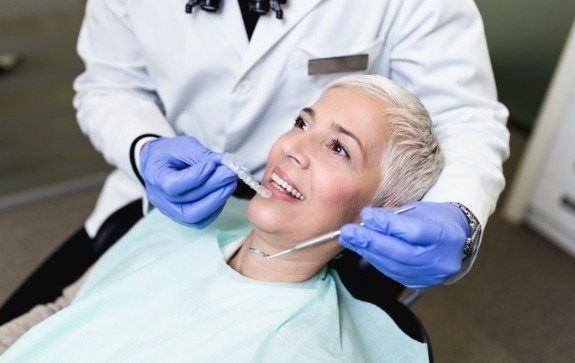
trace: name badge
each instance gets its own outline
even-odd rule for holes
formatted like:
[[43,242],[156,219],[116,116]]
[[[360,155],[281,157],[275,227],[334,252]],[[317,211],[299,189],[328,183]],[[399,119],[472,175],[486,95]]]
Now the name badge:
[[317,75],[334,73],[360,71],[367,70],[368,66],[368,54],[357,54],[359,55],[342,56],[338,57],[322,58],[308,60],[308,75]]

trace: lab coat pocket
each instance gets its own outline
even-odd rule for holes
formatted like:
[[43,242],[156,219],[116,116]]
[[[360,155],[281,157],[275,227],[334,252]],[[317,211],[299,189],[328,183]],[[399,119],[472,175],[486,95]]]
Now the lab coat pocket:
[[369,74],[374,72],[374,68],[381,69],[384,38],[379,38],[366,44],[352,44],[343,48],[319,46],[311,42],[304,42],[297,46],[291,56],[291,70],[289,79],[291,83],[292,99],[298,102],[298,107],[306,106],[317,99],[324,88],[331,82],[346,75],[357,74]]

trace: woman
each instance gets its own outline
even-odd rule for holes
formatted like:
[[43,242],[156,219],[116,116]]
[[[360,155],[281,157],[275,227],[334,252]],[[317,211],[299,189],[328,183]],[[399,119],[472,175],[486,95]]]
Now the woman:
[[[403,334],[382,310],[370,304],[353,299],[334,272],[324,266],[343,249],[336,240],[275,259],[267,259],[251,251],[257,250],[272,254],[291,247],[297,243],[360,219],[359,211],[367,205],[392,208],[420,199],[435,181],[443,163],[427,112],[415,97],[390,81],[378,76],[351,76],[332,83],[315,104],[302,110],[291,129],[278,139],[270,150],[262,184],[273,192],[270,198],[254,197],[249,203],[232,198],[226,207],[230,212],[204,230],[191,230],[154,211],[141,221],[96,264],[73,304],[31,330],[1,357],[0,361],[165,362],[190,361],[222,362],[281,361],[408,361],[427,360],[427,347]],[[366,224],[370,217],[368,213],[361,217]]]

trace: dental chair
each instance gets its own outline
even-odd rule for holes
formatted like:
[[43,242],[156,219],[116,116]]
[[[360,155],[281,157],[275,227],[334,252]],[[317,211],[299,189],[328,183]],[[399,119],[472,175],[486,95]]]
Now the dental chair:
[[[71,238],[48,257],[20,286],[8,299],[0,309],[0,325],[1,325],[28,311],[38,304],[45,304],[55,301],[61,294],[63,289],[78,279],[100,256],[135,224],[142,216],[141,200],[136,200],[117,211],[106,220],[95,237],[93,244],[74,243],[75,239]],[[385,311],[405,334],[418,341],[427,344],[430,363],[432,360],[431,342],[423,325],[409,307],[398,300],[405,287],[382,274],[356,254],[345,249],[339,257],[330,262],[330,267],[334,268],[349,291],[356,298],[376,305]],[[85,233],[82,229],[75,233]]]

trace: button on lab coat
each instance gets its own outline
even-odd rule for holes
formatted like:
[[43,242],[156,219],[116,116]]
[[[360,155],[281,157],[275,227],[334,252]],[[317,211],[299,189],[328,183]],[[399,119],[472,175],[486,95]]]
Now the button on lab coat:
[[[129,151],[132,141],[140,135],[150,133],[168,136],[184,134],[194,136],[211,150],[231,152],[243,158],[254,172],[262,173],[270,145],[289,128],[300,109],[313,103],[328,83],[346,74],[359,73],[381,74],[397,82],[416,94],[429,111],[446,159],[445,167],[438,181],[424,199],[431,201],[457,201],[469,207],[484,226],[504,185],[501,164],[508,154],[507,109],[498,102],[481,19],[472,0],[381,0],[375,1],[339,0],[290,0],[284,6],[284,20],[277,20],[273,13],[260,17],[250,42],[247,37],[237,0],[223,1],[218,12],[208,13],[196,7],[190,15],[184,12],[186,0],[89,0],[78,43],[78,50],[87,70],[75,80],[75,102],[80,128],[109,162],[119,168],[107,180],[95,210],[86,223],[88,234],[94,235],[103,220],[119,207],[144,195],[130,165]],[[368,54],[366,70],[308,75],[308,60]]]

